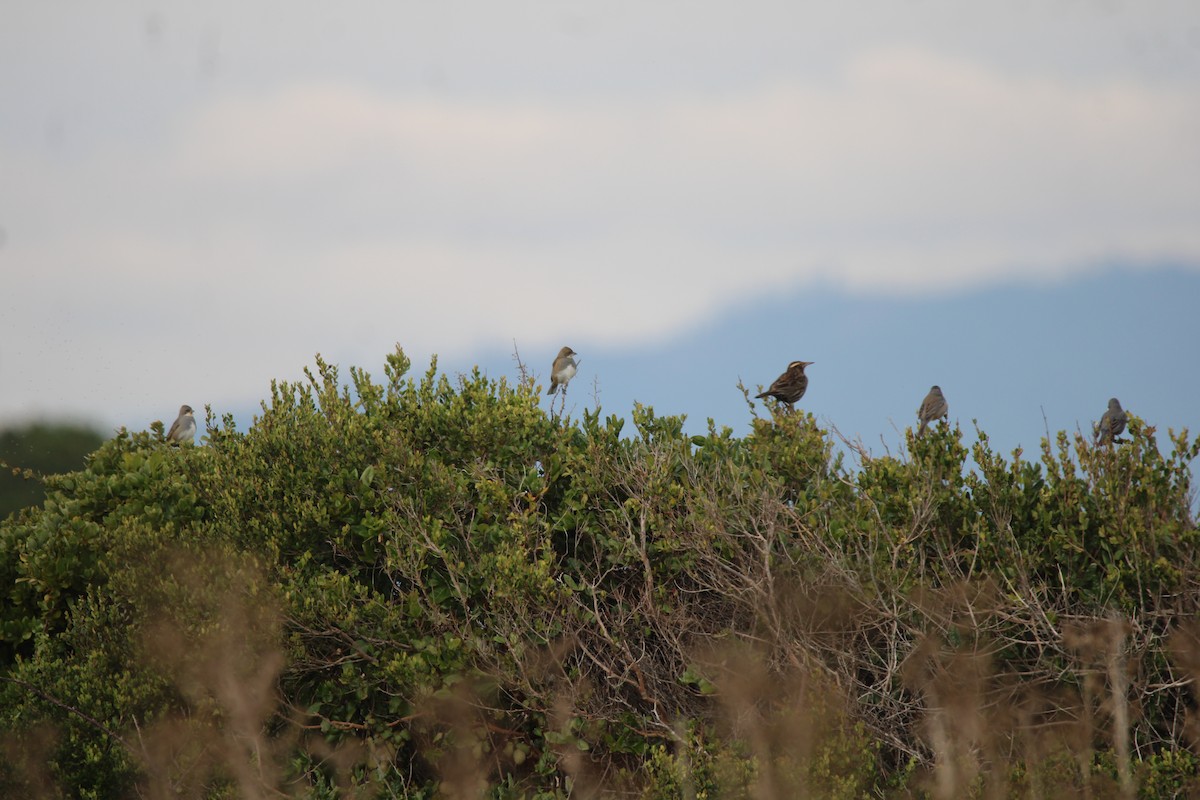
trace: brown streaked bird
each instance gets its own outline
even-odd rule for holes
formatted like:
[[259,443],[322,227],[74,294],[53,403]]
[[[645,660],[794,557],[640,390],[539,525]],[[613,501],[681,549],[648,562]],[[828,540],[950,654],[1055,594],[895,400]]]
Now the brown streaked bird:
[[196,424],[193,410],[190,406],[185,404],[180,409],[179,415],[172,424],[166,437],[168,441],[193,443],[196,430]]
[[570,380],[574,377],[577,371],[577,363],[574,357],[578,354],[569,347],[563,346],[552,364],[551,375],[551,384],[546,394],[554,394],[560,385],[563,389],[564,393]]
[[1127,423],[1127,416],[1118,399],[1114,397],[1109,400],[1106,412],[1102,415],[1097,432],[1097,443],[1110,443],[1125,430]]
[[760,394],[756,395],[756,398],[772,397],[777,400],[787,404],[790,410],[794,410],[794,403],[800,399],[805,393],[808,385],[808,378],[804,372],[804,368],[816,362],[798,361],[790,362],[786,369],[771,385],[767,390]]
[[938,385],[933,385],[921,404],[917,412],[920,423],[917,435],[922,436],[928,425],[938,419],[948,416],[948,404],[941,389]]

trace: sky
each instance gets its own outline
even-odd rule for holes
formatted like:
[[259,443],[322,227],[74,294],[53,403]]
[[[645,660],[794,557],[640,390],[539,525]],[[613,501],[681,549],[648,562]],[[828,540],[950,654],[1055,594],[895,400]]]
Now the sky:
[[606,410],[626,416],[634,401],[743,429],[750,414],[735,384],[766,385],[793,359],[812,360],[809,409],[850,436],[877,443],[908,425],[930,383],[941,383],[958,422],[989,421],[1005,443],[1034,445],[1046,425],[1090,425],[1114,393],[1165,426],[1200,428],[1195,312],[1200,290],[1200,8],[1193,0],[1030,0],[993,4],[907,0],[883,2],[364,2],[0,2],[0,427],[35,418],[69,418],[140,429],[188,404],[249,420],[273,379],[296,380],[318,352],[331,362],[377,369],[398,342],[420,367],[436,354],[443,369],[513,376],[513,347],[545,379],[557,348],[569,343],[583,359],[570,399],[577,413],[597,396]]

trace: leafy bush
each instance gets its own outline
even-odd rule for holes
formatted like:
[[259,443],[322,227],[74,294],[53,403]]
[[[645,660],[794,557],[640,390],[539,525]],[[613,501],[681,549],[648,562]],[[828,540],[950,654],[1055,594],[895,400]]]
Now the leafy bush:
[[63,473],[77,469],[83,464],[85,457],[103,442],[104,437],[93,429],[75,424],[56,424],[35,423],[0,431],[0,520],[23,508],[41,504],[45,495],[42,484],[43,476]]
[[120,434],[95,451],[81,471],[49,479],[46,504],[0,526],[0,585],[10,587],[0,614],[0,726],[7,782],[29,796],[239,796],[568,797],[607,791],[646,797],[1000,796],[1008,792],[1166,796],[1195,784],[1191,681],[1198,671],[1196,547],[1188,471],[1200,444],[1181,431],[1163,456],[1153,427],[1132,417],[1126,444],[1097,448],[1078,434],[1043,443],[1040,460],[1006,459],[943,424],[907,442],[907,458],[859,456],[850,469],[809,414],[775,412],[738,439],[726,428],[687,438],[681,420],[635,406],[629,436],[621,419],[589,411],[578,421],[544,413],[533,381],[439,376],[435,363],[417,380],[400,350],[389,356],[382,385],[354,369],[347,384],[320,358],[304,384],[275,384],[252,428],[242,433],[229,418],[207,421],[207,447],[170,446],[160,431]]

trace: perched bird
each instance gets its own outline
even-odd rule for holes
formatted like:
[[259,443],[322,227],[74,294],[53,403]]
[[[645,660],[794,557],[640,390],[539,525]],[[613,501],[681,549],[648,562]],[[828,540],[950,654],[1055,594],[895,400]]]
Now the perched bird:
[[948,404],[942,391],[938,385],[933,385],[921,404],[917,412],[920,425],[917,435],[922,436],[928,425],[938,419],[948,416]]
[[808,378],[804,371],[806,367],[816,362],[794,361],[788,365],[786,370],[776,379],[766,391],[756,396],[758,398],[772,397],[787,404],[790,410],[794,410],[794,403],[804,395],[808,385]]
[[167,435],[167,441],[194,443],[194,438],[196,430],[196,424],[193,409],[186,404],[181,407],[178,416],[171,426]]
[[553,394],[561,385],[565,393],[567,385],[577,372],[577,363],[574,357],[578,354],[569,347],[563,346],[552,364],[551,373],[551,384],[546,394]]
[[1127,416],[1118,399],[1114,397],[1109,400],[1106,412],[1102,415],[1097,432],[1097,441],[1101,443],[1110,443],[1125,430],[1127,422]]

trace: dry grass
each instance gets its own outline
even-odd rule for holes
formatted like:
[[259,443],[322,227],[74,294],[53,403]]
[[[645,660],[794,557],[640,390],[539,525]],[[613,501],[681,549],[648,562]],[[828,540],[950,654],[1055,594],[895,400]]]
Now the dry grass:
[[[1138,789],[1133,742],[1147,686],[1133,647],[1135,623],[1111,617],[1065,623],[1058,647],[1071,654],[1070,665],[1059,676],[1009,674],[997,668],[998,639],[986,625],[1006,608],[993,589],[964,585],[922,599],[932,630],[916,635],[878,607],[865,609],[852,587],[788,587],[759,580],[753,601],[767,608],[750,636],[676,635],[681,657],[711,683],[710,742],[738,742],[752,768],[730,779],[722,796],[762,799],[832,795],[829,788],[862,764],[813,765],[849,739],[854,721],[871,723],[867,737],[850,743],[856,759],[911,755],[917,772],[897,797],[923,790],[932,798],[1134,798]],[[305,795],[312,783],[291,766],[297,750],[337,779],[342,796],[377,796],[386,777],[406,772],[393,750],[365,738],[344,737],[337,747],[312,734],[307,720],[288,714],[277,685],[285,663],[280,643],[282,614],[248,589],[262,579],[244,567],[179,564],[172,569],[189,601],[189,626],[167,612],[146,630],[145,651],[171,679],[182,701],[179,713],[134,727],[123,738],[144,773],[136,796],[155,799],[230,796],[252,800]],[[440,796],[457,800],[485,796],[489,786],[517,767],[496,726],[489,703],[462,683],[457,691],[426,701],[412,726],[418,746],[439,774]],[[607,690],[618,696],[633,683],[649,694],[656,685],[643,676],[654,667],[615,640],[600,642],[593,630],[592,641],[531,654],[530,675],[565,674],[570,662],[608,660]],[[563,797],[637,796],[646,786],[568,741],[554,746]],[[5,759],[24,777],[30,797],[58,796],[41,755],[55,748],[55,732],[44,726],[2,744]],[[554,730],[568,731],[572,720],[596,715],[605,686],[560,683],[547,719]],[[664,713],[661,735],[681,772],[680,796],[696,796],[696,740],[688,735],[686,719]],[[1200,645],[1194,624],[1169,633],[1177,679],[1192,688],[1200,661]],[[881,668],[904,689],[885,697],[868,693],[879,686]],[[902,631],[910,647],[890,641],[870,651],[878,630]],[[1100,749],[1112,754],[1113,772],[1094,769]],[[596,630],[620,631],[625,621],[600,619]],[[1197,717],[1177,721],[1188,737],[1196,736]],[[879,730],[888,719],[918,734]]]

